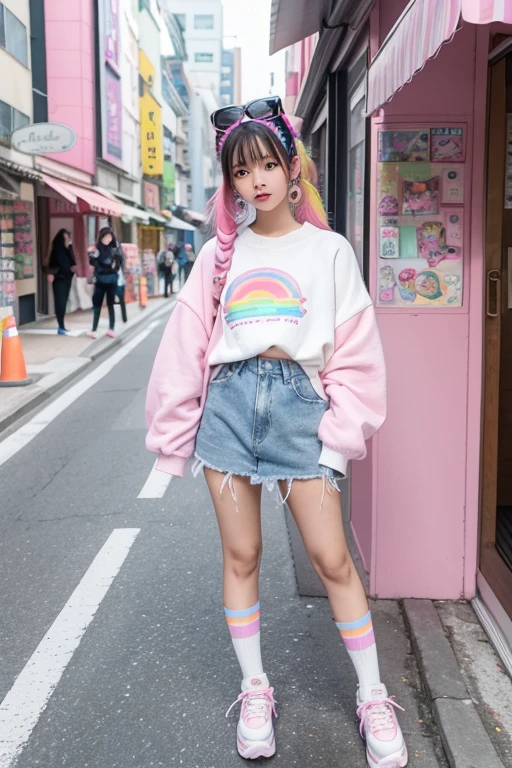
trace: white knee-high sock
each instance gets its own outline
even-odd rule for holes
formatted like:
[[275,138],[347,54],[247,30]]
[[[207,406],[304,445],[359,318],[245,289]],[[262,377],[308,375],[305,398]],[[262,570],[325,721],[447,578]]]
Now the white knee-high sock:
[[364,700],[367,696],[367,689],[380,683],[380,675],[378,659],[372,621],[370,611],[365,616],[356,621],[347,623],[337,622],[336,625],[344,642],[357,673],[359,683],[360,693]]
[[253,606],[244,610],[232,610],[225,607],[225,613],[233,644],[242,672],[242,677],[247,678],[251,676],[263,674],[260,643],[260,601]]

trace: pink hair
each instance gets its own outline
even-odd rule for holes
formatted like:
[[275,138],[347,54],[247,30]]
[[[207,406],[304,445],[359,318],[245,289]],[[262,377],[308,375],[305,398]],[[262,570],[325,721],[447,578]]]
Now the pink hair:
[[[221,296],[231,264],[237,235],[236,210],[233,189],[224,178],[221,186],[207,204],[207,218],[213,231],[216,231],[217,239],[213,284],[213,294],[215,302],[215,316],[217,312]],[[296,150],[301,162],[301,170],[300,185],[302,197],[294,212],[296,220],[300,223],[308,222],[321,229],[330,230],[321,198],[316,188],[317,175],[315,166],[287,117],[283,114],[282,116],[295,141]],[[219,157],[229,135],[243,123],[242,118],[225,132],[218,146]],[[250,120],[261,124],[274,133],[281,142],[281,137],[278,129],[272,122],[261,120]]]

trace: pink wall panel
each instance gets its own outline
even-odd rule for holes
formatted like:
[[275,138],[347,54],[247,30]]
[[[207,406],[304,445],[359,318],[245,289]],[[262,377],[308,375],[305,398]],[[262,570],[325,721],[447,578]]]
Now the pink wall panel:
[[56,155],[48,155],[61,162],[91,174],[95,173],[95,149],[94,80],[94,54],[92,28],[93,16],[92,0],[45,0],[47,49],[48,93],[49,119],[71,126],[77,134],[77,142],[74,148],[68,152]]
[[374,566],[376,593],[388,597],[459,598],[463,587],[464,523],[466,454],[466,419],[468,363],[468,316],[463,314],[453,316],[428,314],[403,316],[389,313],[379,317],[388,370],[389,395],[387,420],[378,437],[378,509],[375,532],[377,544]]
[[[378,267],[376,220],[376,133],[380,124],[418,124],[467,122],[465,268],[463,309],[449,311],[376,309],[386,356],[389,390],[389,413],[386,423],[373,443],[373,465],[370,470],[367,461],[353,466],[352,503],[352,523],[363,557],[371,562],[370,591],[382,597],[419,597],[444,598],[473,597],[475,588],[478,522],[478,480],[479,476],[482,348],[481,343],[482,312],[484,172],[488,30],[465,24],[451,43],[443,47],[435,60],[427,62],[424,69],[385,106],[380,117],[372,121],[370,276],[372,294],[375,298]],[[405,0],[387,0],[378,5],[372,16],[372,52],[383,40],[406,5]]]

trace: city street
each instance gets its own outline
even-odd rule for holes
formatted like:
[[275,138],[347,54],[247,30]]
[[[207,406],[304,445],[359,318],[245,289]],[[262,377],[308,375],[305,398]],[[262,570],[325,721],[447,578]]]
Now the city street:
[[[165,322],[166,316],[154,321],[34,415],[15,425],[0,446],[0,577],[2,585],[0,600],[0,768],[36,768],[111,768],[173,766],[189,768],[228,768],[244,764],[236,752],[235,734],[238,709],[226,720],[224,714],[239,692],[240,677],[222,610],[220,542],[211,503],[203,478],[193,479],[189,470],[183,481],[152,473],[154,459],[145,449],[144,401],[148,377]],[[265,549],[261,585],[263,655],[278,703],[276,764],[282,766],[365,766],[365,757],[355,715],[356,676],[335,628],[325,598],[299,598],[285,518],[273,497],[265,496],[263,513]],[[437,734],[420,691],[418,675],[397,602],[381,601],[371,606],[385,683],[407,712],[399,714],[409,747],[410,765],[430,768],[445,764],[439,754]]]

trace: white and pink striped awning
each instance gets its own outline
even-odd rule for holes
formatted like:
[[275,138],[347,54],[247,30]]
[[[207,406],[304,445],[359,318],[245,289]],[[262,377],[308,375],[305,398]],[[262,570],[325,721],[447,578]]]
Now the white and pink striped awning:
[[451,40],[459,27],[461,19],[471,23],[484,24],[495,22],[512,23],[512,0],[411,0],[385,40],[371,64],[368,74],[367,114],[371,114],[387,102],[422,69],[430,58],[435,57],[442,45]]

